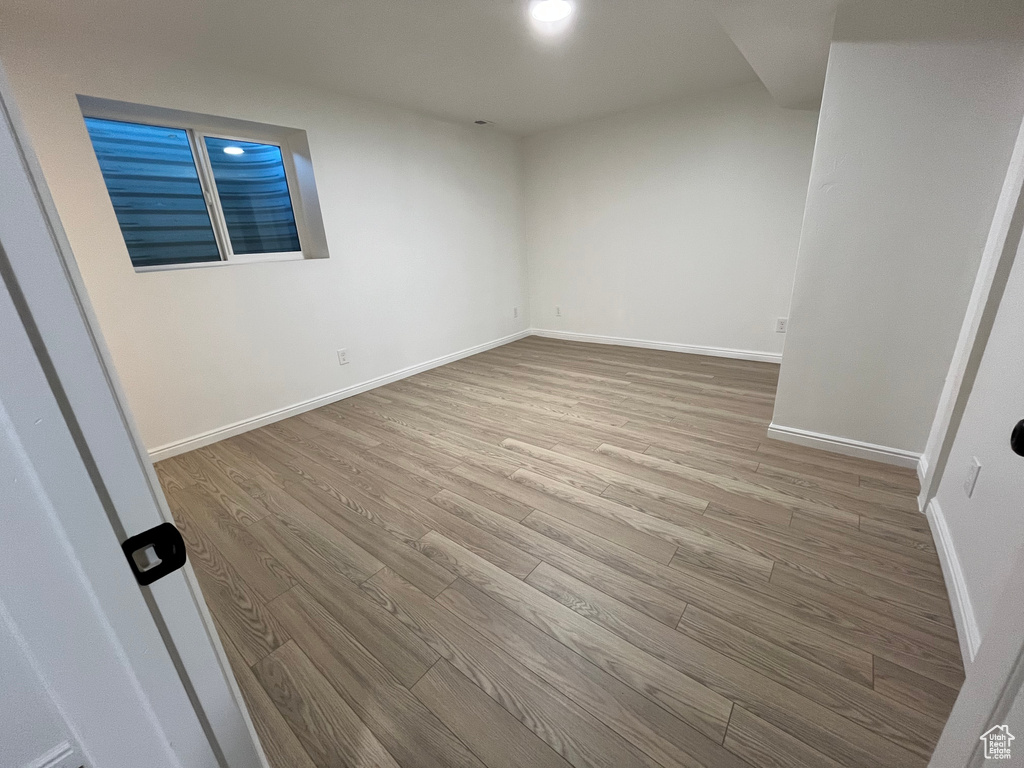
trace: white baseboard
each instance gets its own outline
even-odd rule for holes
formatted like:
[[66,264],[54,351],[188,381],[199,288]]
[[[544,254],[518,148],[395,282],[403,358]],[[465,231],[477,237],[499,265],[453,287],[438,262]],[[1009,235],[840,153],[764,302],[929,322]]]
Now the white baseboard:
[[929,462],[926,454],[922,453],[917,465],[916,472],[919,483],[920,492],[917,498],[919,510],[924,512],[928,499],[928,490],[925,486],[925,481],[927,477],[929,466]]
[[155,462],[185,453],[292,416],[335,402],[445,364],[507,344],[532,335],[563,340],[644,348],[728,358],[775,363],[781,362],[782,354],[710,347],[573,333],[542,329],[528,329],[508,336],[419,364],[315,398],[240,421],[149,450],[150,459]]
[[972,606],[961,566],[954,547],[951,534],[937,500],[933,498],[927,505],[926,514],[936,547],[945,581],[956,627],[965,668],[969,668],[977,653],[981,641],[980,632]]
[[836,436],[829,435],[778,425],[772,422],[768,429],[768,437],[809,447],[820,449],[853,457],[862,458],[907,468],[914,468],[918,466],[920,454],[913,452]]
[[524,330],[511,335],[424,362],[321,396],[237,422],[184,439],[160,446],[149,451],[150,459],[155,462],[188,452],[254,429],[300,414],[425,371],[513,342],[531,335],[531,330]]
[[782,353],[775,353],[701,346],[626,338],[567,332],[554,330],[533,328],[530,334],[542,337],[580,342],[644,348],[684,353],[774,363],[781,363]]

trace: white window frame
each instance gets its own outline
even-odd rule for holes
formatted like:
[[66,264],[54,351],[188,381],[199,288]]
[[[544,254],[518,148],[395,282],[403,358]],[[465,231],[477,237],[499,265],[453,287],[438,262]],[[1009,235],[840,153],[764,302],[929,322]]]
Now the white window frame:
[[[305,131],[265,124],[114,101],[79,95],[78,99],[84,117],[142,124],[185,131],[187,136],[220,256],[219,260],[133,267],[139,273],[280,261],[294,261],[328,257],[326,241]],[[300,251],[251,254],[236,254],[232,246],[205,140],[206,137],[277,146],[280,150],[300,246]]]
[[305,258],[301,249],[303,242],[301,230],[299,234],[300,250],[291,252],[275,252],[256,254],[236,254],[233,249],[208,150],[205,141],[206,137],[277,146],[281,153],[293,215],[298,226],[300,214],[296,209],[295,192],[298,188],[293,161],[286,147],[279,142],[261,140],[186,127],[195,160],[200,182],[223,261],[244,262],[295,260]]

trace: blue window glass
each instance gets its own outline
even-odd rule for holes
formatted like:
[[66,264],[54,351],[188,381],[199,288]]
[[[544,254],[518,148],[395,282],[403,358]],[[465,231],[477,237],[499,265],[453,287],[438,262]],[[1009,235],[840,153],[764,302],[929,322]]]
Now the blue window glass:
[[208,137],[204,138],[233,252],[239,254],[283,253],[301,250],[280,147],[273,145]]
[[221,259],[187,134],[185,130],[86,117],[85,122],[133,265],[137,267],[215,261]]

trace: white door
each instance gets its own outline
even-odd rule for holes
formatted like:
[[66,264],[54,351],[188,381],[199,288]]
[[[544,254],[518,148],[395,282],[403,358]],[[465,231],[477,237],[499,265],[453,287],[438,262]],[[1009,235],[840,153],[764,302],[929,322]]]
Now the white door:
[[[135,581],[119,542],[172,519],[148,458],[143,451],[85,297],[77,269],[36,160],[26,140],[4,72],[0,71],[0,343],[0,514],[0,615],[47,688],[75,739],[98,768],[157,766],[255,768],[266,763],[189,565],[144,588]],[[18,702],[0,698],[0,715]]]
[[[1024,196],[1021,192],[1019,169],[1024,167],[1024,127],[1008,180],[1015,180],[1005,201],[1009,222],[998,270],[994,271],[992,299],[998,303],[989,333],[982,334],[984,349],[936,494],[927,511],[934,527],[937,519],[950,547],[946,555],[956,563],[949,587],[956,597],[965,650],[966,679],[932,759],[933,768],[961,768],[967,766],[1024,764],[1024,581],[1024,238]],[[986,744],[993,750],[1000,742],[1010,747],[1010,759],[985,755]],[[971,482],[969,470],[976,460],[981,469]]]
[[[0,571],[0,611],[7,629],[64,720],[88,766],[216,766],[211,748],[138,586],[128,570],[116,536],[23,324],[5,280],[0,291],[0,464],[0,539],[3,543]],[[6,689],[0,705],[0,719],[13,723],[26,702]],[[60,740],[34,745],[38,748],[55,747]],[[6,656],[1,663],[13,665],[19,659]],[[19,739],[18,733],[6,733],[7,739]]]

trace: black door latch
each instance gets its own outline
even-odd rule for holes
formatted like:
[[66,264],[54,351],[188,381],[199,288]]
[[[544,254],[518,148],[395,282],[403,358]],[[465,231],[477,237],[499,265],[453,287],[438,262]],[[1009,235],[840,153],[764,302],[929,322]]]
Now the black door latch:
[[1020,420],[1014,427],[1012,431],[1010,441],[1011,449],[1018,455],[1024,456],[1024,420]]
[[182,567],[186,561],[186,549],[184,541],[180,533],[172,523],[166,522],[127,539],[121,545],[134,575],[139,584],[145,586]]

